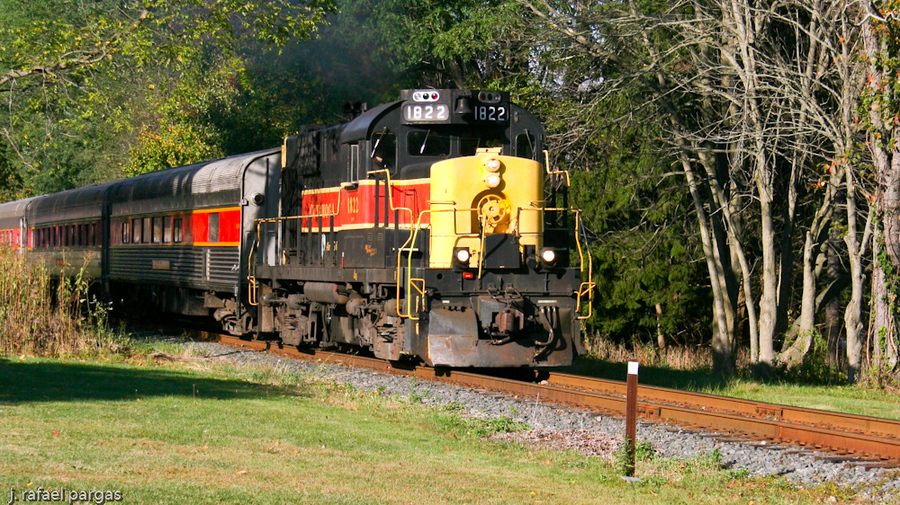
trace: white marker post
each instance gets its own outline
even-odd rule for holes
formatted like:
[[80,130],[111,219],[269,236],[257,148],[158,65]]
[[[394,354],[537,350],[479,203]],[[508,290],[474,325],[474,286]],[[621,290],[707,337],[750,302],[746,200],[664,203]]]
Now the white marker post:
[[633,478],[635,469],[636,426],[637,408],[637,393],[639,362],[633,361],[629,361],[628,368],[626,398],[626,430],[625,441],[627,454],[626,469],[626,477]]

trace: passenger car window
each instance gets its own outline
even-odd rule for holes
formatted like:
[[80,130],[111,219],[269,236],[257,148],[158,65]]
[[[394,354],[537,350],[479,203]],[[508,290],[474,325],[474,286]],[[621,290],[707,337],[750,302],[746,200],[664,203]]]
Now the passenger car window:
[[173,243],[182,243],[183,239],[183,218],[177,217],[173,219]]
[[136,244],[141,242],[142,230],[142,219],[136,218],[131,220],[132,228],[132,243]]
[[208,242],[213,243],[217,243],[219,240],[219,213],[210,213],[208,223]]
[[152,243],[162,243],[162,233],[163,235],[162,224],[163,218],[159,216],[152,218]]

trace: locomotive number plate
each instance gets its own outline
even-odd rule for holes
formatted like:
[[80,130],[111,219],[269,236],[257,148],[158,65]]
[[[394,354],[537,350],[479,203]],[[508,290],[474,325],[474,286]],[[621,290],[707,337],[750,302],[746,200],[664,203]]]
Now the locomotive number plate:
[[497,105],[476,105],[474,108],[474,116],[476,121],[499,122],[508,122],[508,117],[507,109],[505,106]]
[[449,106],[445,104],[438,103],[434,104],[406,104],[403,109],[403,115],[404,121],[409,122],[434,123],[446,122],[450,119]]

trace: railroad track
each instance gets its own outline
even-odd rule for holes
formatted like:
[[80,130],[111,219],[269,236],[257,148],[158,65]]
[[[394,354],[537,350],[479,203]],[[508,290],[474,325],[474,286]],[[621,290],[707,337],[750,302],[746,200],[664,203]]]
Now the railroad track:
[[[807,450],[826,451],[832,455],[820,457],[868,467],[900,467],[900,421],[831,412],[638,385],[638,413],[644,419],[677,425],[690,430],[702,430],[721,440],[766,445],[795,445]],[[625,383],[559,373],[541,374],[542,382],[513,379],[456,370],[422,367],[397,368],[382,360],[317,350],[300,350],[290,347],[280,347],[276,342],[248,341],[229,336],[199,331],[193,337],[238,347],[271,352],[291,357],[343,364],[433,381],[449,383],[574,407],[585,408],[621,416],[625,414]]]

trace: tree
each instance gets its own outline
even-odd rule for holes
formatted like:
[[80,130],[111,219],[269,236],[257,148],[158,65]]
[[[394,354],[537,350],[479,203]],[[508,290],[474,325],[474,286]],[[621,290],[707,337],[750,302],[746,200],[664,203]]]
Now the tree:
[[[248,39],[276,48],[295,38],[309,38],[334,5],[331,0],[246,2],[237,0],[207,1],[183,0],[105,0],[91,3],[66,0],[41,0],[20,11],[0,7],[0,94],[8,114],[0,131],[10,148],[8,161],[24,168],[22,178],[26,193],[57,190],[111,175],[109,173],[84,175],[94,167],[123,165],[129,149],[141,131],[141,122],[131,123],[133,111],[142,112],[142,99],[151,84],[166,92],[179,77],[210,62],[227,61]],[[86,153],[113,153],[114,159],[103,159]],[[124,146],[120,150],[97,148],[96,144]]]
[[898,270],[900,266],[900,155],[898,143],[900,136],[900,95],[900,60],[896,57],[900,49],[900,2],[893,0],[864,2],[864,16],[861,30],[866,64],[866,85],[862,103],[866,116],[867,144],[872,157],[873,173],[877,186],[873,203],[877,211],[873,251],[875,258],[872,282],[872,326],[870,330],[873,358],[871,363],[877,378],[881,380],[884,372],[892,372],[897,368],[900,355],[898,348],[897,314]]

